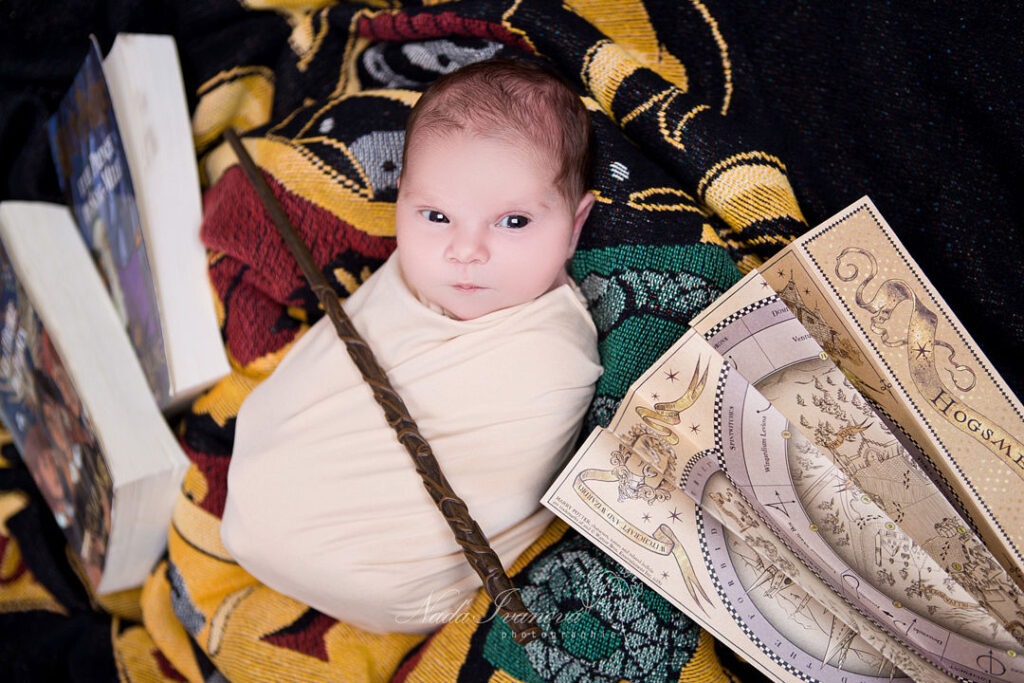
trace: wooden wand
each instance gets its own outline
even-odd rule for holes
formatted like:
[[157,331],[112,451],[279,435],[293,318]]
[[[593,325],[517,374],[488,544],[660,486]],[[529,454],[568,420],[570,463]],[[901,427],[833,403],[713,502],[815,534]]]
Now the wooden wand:
[[477,523],[470,516],[466,503],[456,494],[443,474],[430,446],[420,432],[402,399],[397,393],[369,347],[356,330],[341,305],[338,297],[315,262],[309,249],[299,236],[287,215],[233,129],[228,128],[223,135],[234,151],[242,167],[326,313],[332,321],[339,337],[384,411],[387,421],[409,453],[425,487],[448,523],[468,562],[480,577],[487,593],[496,609],[513,631],[513,640],[523,646],[540,636],[540,628],[502,567],[500,560]]

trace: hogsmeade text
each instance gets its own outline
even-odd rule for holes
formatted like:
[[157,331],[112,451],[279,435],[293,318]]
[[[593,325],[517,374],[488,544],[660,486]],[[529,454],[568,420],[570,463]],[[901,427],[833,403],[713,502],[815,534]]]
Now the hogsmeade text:
[[940,389],[938,394],[930,401],[946,419],[985,444],[990,449],[1013,463],[1024,473],[1024,447],[1003,429],[964,404],[959,402],[944,389]]

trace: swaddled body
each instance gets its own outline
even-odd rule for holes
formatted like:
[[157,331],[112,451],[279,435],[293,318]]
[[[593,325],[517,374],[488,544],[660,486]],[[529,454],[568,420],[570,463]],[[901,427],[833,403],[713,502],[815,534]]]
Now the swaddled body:
[[[353,624],[374,631],[426,631],[438,626],[472,598],[480,583],[431,498],[329,320],[318,322],[289,352],[276,371],[247,398],[239,414],[222,533],[228,549],[255,576],[270,587]],[[464,500],[506,567],[537,538],[551,518],[537,503],[552,474],[573,445],[600,371],[593,323],[572,288],[565,284],[533,301],[466,321],[451,319],[420,304],[402,284],[394,257],[345,303],[354,325],[369,344],[430,445],[452,487]]]

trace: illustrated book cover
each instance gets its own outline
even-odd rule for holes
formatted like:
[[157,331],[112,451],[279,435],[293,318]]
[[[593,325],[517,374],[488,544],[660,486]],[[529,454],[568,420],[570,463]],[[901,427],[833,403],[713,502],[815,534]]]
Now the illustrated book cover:
[[67,207],[40,202],[6,202],[0,204],[0,310],[0,417],[94,590],[101,594],[139,586],[164,550],[172,507],[188,462],[155,400],[123,326]]

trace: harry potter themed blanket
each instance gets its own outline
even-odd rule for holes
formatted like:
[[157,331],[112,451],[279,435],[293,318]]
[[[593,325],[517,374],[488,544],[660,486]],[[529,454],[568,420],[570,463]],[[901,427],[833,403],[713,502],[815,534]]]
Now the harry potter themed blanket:
[[[296,342],[271,375],[251,392],[238,412],[221,536],[232,557],[263,583],[349,623],[378,632],[430,632],[465,606],[481,584],[427,490],[329,318],[324,317]],[[535,300],[470,320],[455,320],[425,305],[405,287],[395,254],[345,302],[345,310],[415,419],[452,488],[461,496],[504,566],[508,566],[539,537],[553,516],[538,504],[551,478],[570,455],[601,368],[597,352],[597,333],[585,306],[568,284]]]
[[577,87],[595,122],[595,205],[571,266],[598,332],[602,373],[583,430],[608,420],[628,385],[686,329],[686,323],[739,277],[801,231],[869,194],[1008,382],[1020,394],[1024,373],[1016,359],[1024,345],[1024,316],[1016,291],[1024,241],[1020,200],[1024,142],[1021,10],[963,5],[907,9],[887,3],[734,2],[649,0],[217,1],[198,3],[78,0],[45,11],[26,0],[6,0],[0,28],[0,191],[3,197],[60,199],[42,127],[84,56],[92,30],[107,49],[118,30],[174,34],[182,58],[205,193],[203,239],[210,252],[209,274],[233,371],[174,422],[191,463],[168,532],[168,552],[139,591],[97,598],[87,593],[68,561],[65,544],[11,446],[0,464],[0,680],[277,681],[708,681],[756,678],[683,615],[560,522],[552,522],[508,569],[543,632],[539,639],[520,647],[485,597],[477,593],[460,616],[439,620],[430,634],[373,634],[280,594],[245,571],[225,548],[220,534],[238,410],[322,315],[318,305],[220,135],[234,126],[341,298],[353,294],[393,251],[393,209],[405,118],[419,91],[443,72],[496,53],[546,61]]

